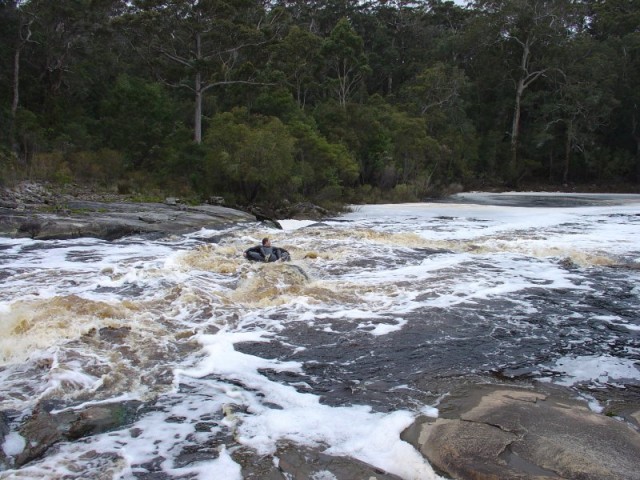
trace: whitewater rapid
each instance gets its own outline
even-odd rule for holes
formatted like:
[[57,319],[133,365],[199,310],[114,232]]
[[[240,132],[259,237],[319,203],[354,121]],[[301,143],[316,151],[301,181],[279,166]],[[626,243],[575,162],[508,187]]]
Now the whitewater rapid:
[[[592,400],[592,409],[601,408],[597,392],[640,385],[640,286],[640,196],[503,195],[465,194],[441,203],[358,206],[345,215],[320,222],[285,220],[281,231],[258,224],[159,239],[131,238],[110,242],[93,239],[54,241],[0,239],[0,406],[11,428],[1,447],[9,460],[26,448],[19,427],[43,401],[55,401],[58,412],[106,402],[138,400],[146,406],[131,426],[55,445],[41,458],[16,469],[0,470],[0,478],[137,478],[155,472],[169,477],[242,479],[241,466],[233,457],[241,449],[276,458],[281,442],[320,449],[331,455],[352,457],[406,479],[439,478],[422,456],[399,436],[419,414],[438,416],[438,403],[456,383],[496,377],[556,383]],[[247,262],[241,253],[265,236],[291,253],[292,263],[263,264]]]

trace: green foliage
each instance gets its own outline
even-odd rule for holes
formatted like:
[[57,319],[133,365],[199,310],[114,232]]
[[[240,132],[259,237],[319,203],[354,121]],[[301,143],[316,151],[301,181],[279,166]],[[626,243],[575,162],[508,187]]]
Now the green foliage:
[[452,2],[302,2],[267,2],[204,0],[66,1],[29,0],[0,3],[0,73],[0,182],[10,182],[20,178],[110,185],[143,198],[161,197],[163,192],[194,200],[223,195],[229,203],[277,203],[287,199],[332,203],[363,201],[412,201],[458,189],[498,186],[524,178],[537,183],[598,182],[640,182],[640,36],[637,32],[639,0],[573,2],[569,0],[476,0],[464,9]]
[[274,44],[271,48],[273,52],[273,67],[284,73],[284,81],[300,107],[304,108],[308,102],[318,96],[319,88],[319,81],[317,73],[322,39],[313,33],[294,25],[280,43]]
[[361,85],[365,77],[370,71],[366,54],[364,50],[364,42],[351,26],[347,18],[342,18],[322,45],[321,54],[325,60],[326,69],[328,73],[326,83],[326,87],[343,108],[351,99]]
[[69,165],[74,174],[75,179],[83,183],[97,183],[101,185],[108,186],[112,180],[120,178],[125,173],[125,161],[122,153],[118,151],[109,149],[103,149],[96,151],[84,151],[74,152],[69,155]]
[[275,89],[271,88],[258,94],[252,105],[251,112],[257,114],[267,116],[272,116],[277,117],[284,122],[290,122],[300,118],[304,118],[304,116],[290,92],[282,88]]
[[306,195],[313,195],[328,188],[338,192],[340,187],[352,185],[357,179],[359,173],[357,164],[344,146],[338,143],[331,143],[310,125],[300,122],[289,125],[289,130],[296,140],[295,145],[296,170],[302,181],[302,192]]
[[51,179],[56,182],[64,184],[73,182],[73,177],[67,161],[61,152],[55,152],[51,153],[40,153],[33,156],[30,163],[28,177],[34,180],[45,181]]
[[11,185],[16,181],[17,177],[18,166],[16,157],[9,150],[4,147],[0,145],[0,186]]
[[288,182],[293,170],[294,160],[294,140],[288,132],[285,125],[278,118],[249,115],[246,109],[237,109],[232,112],[216,115],[212,120],[206,139],[206,144],[211,150],[205,168],[205,173],[211,185],[218,188],[227,188],[231,186],[233,190],[241,192],[245,201],[250,203],[257,201],[276,202],[291,195]]
[[121,151],[133,168],[157,168],[164,147],[169,143],[174,132],[177,109],[173,101],[161,85],[126,75],[120,75],[101,103],[99,109],[101,120],[99,128],[104,144],[111,148]]

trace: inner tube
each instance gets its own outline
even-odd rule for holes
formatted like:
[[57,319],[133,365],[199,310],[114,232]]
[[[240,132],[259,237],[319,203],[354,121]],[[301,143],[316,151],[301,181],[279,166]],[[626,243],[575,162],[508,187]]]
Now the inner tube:
[[244,252],[246,257],[249,261],[265,262],[288,261],[292,259],[288,251],[279,247],[253,247]]

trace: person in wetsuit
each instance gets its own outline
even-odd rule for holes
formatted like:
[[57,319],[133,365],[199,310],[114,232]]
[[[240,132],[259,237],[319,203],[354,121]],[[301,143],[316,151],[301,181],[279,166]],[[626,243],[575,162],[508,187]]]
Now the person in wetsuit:
[[244,255],[248,260],[264,262],[274,262],[280,260],[285,261],[290,260],[290,255],[286,250],[278,247],[272,247],[269,238],[264,237],[262,240],[261,245],[249,248],[244,253]]

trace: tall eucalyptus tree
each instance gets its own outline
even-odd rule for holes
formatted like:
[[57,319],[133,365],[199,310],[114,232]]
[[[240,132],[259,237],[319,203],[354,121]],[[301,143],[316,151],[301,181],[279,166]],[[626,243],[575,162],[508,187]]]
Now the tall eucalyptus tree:
[[15,130],[16,116],[20,101],[20,72],[22,51],[31,40],[32,34],[31,25],[34,19],[25,10],[20,8],[20,0],[8,0],[0,3],[0,23],[3,32],[1,57],[4,65],[12,65],[12,68],[3,69],[3,85],[11,85],[10,90],[6,92],[6,98],[11,98],[8,118],[7,133],[7,140],[11,146],[15,146]]
[[364,47],[364,43],[362,39],[355,31],[346,17],[340,20],[322,46],[321,53],[325,59],[328,76],[328,89],[337,99],[343,109],[359,87],[363,86],[363,81],[370,69]]
[[272,61],[275,67],[284,74],[286,84],[292,92],[300,108],[304,109],[313,93],[319,89],[318,73],[320,61],[320,51],[322,44],[322,38],[307,30],[294,25],[282,40],[273,45],[272,50],[273,54]]
[[192,92],[194,100],[194,141],[201,144],[202,138],[203,98],[206,92],[215,87],[237,84],[260,84],[256,77],[256,71],[251,65],[249,52],[266,44],[268,40],[263,31],[264,12],[256,11],[258,4],[250,0],[237,0],[233,2],[218,0],[134,0],[130,19],[137,48],[146,62],[153,67],[158,77],[168,85],[187,89]]
[[638,87],[640,80],[640,0],[590,0],[589,4],[592,12],[591,22],[589,26],[591,34],[600,42],[605,44],[613,51],[614,67],[610,75],[616,80],[615,94],[620,104],[616,110],[615,124],[621,138],[615,138],[611,139],[620,150],[630,151],[635,163],[631,176],[635,182],[640,184],[640,91]]
[[575,32],[576,21],[582,19],[575,16],[576,11],[573,0],[477,0],[473,3],[479,14],[478,19],[485,28],[488,40],[487,47],[496,50],[503,58],[507,73],[513,81],[513,103],[510,133],[510,158],[506,173],[511,182],[516,184],[525,172],[518,158],[518,151],[521,128],[522,102],[526,92],[552,69],[559,68],[555,60],[555,52],[564,46]]
[[[3,2],[3,12],[13,18],[12,35],[13,54],[12,69],[11,131],[13,136],[20,111],[29,111],[32,118],[32,129],[38,123],[49,137],[55,137],[62,129],[66,119],[71,116],[70,107],[75,107],[76,113],[83,109],[80,101],[99,75],[100,65],[106,63],[104,55],[112,45],[108,36],[111,20],[119,14],[124,4],[124,0],[61,0],[54,2],[43,0],[26,0],[19,1]],[[31,81],[22,82],[23,75],[27,75]]]

